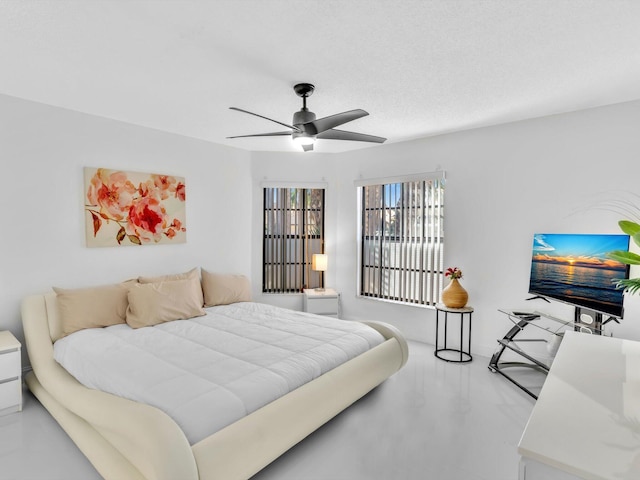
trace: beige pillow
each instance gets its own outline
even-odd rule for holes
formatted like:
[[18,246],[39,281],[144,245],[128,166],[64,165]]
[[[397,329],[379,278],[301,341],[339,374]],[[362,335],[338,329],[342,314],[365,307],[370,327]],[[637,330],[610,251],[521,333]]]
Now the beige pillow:
[[202,276],[202,289],[204,293],[204,305],[208,307],[219,305],[225,305],[233,303],[251,301],[251,287],[249,279],[243,275],[221,274],[211,273],[201,268]]
[[149,277],[138,277],[138,282],[143,284],[177,280],[191,279],[194,278],[199,279],[198,271],[197,267],[191,270],[183,273],[175,274],[171,274],[159,276]]
[[140,283],[132,286],[129,290],[128,297],[129,303],[126,315],[126,323],[133,328],[140,328],[174,320],[190,318],[206,314],[202,307],[202,293],[199,281],[195,279],[184,279],[151,283]]
[[56,294],[62,330],[62,334],[58,338],[54,338],[54,341],[76,331],[88,328],[96,328],[125,323],[127,304],[127,286],[120,284],[78,289],[65,289],[52,287]]
[[193,284],[194,288],[194,292],[192,293],[199,295],[201,307],[204,303],[204,299],[203,296],[202,287],[200,284],[200,278],[198,268],[195,268],[187,272],[178,274],[172,274],[160,276],[152,277],[139,277],[138,281],[143,284],[189,279],[194,279],[198,281]]

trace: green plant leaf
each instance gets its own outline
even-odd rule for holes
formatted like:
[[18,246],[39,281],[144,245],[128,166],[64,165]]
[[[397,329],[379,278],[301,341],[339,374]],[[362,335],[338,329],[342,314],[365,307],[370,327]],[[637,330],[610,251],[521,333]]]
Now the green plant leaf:
[[637,233],[631,237],[636,244],[637,245],[640,247],[640,233]]
[[640,226],[638,223],[626,220],[622,220],[618,222],[620,228],[624,233],[629,235],[633,237],[640,233]]
[[625,279],[619,280],[616,284],[616,288],[624,288],[625,292],[626,292],[632,295],[638,293],[640,290],[640,278],[633,279]]
[[611,251],[606,254],[607,257],[625,264],[632,265],[640,265],[640,255],[636,254],[636,253],[624,251],[617,250],[615,251]]

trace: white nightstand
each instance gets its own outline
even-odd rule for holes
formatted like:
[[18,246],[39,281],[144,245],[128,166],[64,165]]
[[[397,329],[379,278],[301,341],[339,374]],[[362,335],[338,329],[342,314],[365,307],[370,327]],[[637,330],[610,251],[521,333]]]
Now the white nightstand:
[[333,289],[328,288],[321,291],[313,289],[304,289],[303,300],[303,309],[305,312],[335,317],[338,318],[340,313],[340,294]]
[[8,331],[0,331],[0,415],[17,412],[22,410],[22,383],[21,360],[21,345],[15,337]]

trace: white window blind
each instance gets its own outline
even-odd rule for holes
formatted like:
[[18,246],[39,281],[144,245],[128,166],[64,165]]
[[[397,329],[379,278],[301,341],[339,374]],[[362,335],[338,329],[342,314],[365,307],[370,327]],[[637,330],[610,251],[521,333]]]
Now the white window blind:
[[360,260],[359,296],[369,297],[418,305],[434,305],[439,301],[443,278],[443,264],[444,172],[437,172],[432,174],[425,174],[355,182],[359,190],[360,216],[359,252]]
[[313,253],[324,253],[324,188],[268,187],[263,189],[264,197],[263,273],[263,293],[288,293],[299,292],[306,288],[324,287],[323,273],[311,270],[312,257]]

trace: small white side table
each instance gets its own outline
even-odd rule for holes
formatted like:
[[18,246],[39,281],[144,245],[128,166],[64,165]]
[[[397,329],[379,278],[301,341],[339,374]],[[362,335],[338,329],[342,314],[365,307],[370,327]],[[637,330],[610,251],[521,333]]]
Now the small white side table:
[[329,288],[322,290],[308,289],[304,289],[303,294],[303,309],[305,312],[335,317],[335,318],[339,318],[340,312],[340,294],[333,289]]
[[0,331],[0,415],[4,415],[20,411],[22,410],[22,382],[21,359],[21,343],[8,331]]
[[[471,326],[473,307],[467,306],[460,308],[450,308],[439,302],[436,306],[436,335],[434,355],[440,359],[448,362],[457,363],[464,363],[472,361],[471,348]],[[448,330],[448,314],[455,314],[459,315],[460,325],[459,348],[451,348],[448,344],[447,332]],[[439,341],[440,313],[444,313],[444,324],[443,333],[444,341],[441,347]],[[464,341],[464,334],[465,314],[467,317],[467,342]]]

